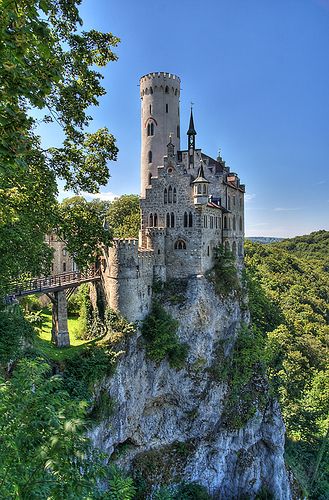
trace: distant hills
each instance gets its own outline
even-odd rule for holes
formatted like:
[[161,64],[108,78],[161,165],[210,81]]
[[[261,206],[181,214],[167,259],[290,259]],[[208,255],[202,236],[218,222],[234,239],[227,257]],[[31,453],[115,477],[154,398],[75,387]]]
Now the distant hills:
[[264,244],[275,243],[283,240],[285,238],[269,237],[247,237],[246,239],[251,241],[254,242]]

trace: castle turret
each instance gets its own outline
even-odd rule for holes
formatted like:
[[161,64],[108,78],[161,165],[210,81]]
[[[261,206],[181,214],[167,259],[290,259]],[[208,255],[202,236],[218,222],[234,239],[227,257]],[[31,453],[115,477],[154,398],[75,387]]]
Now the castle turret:
[[200,166],[198,170],[197,176],[193,183],[194,189],[193,187],[194,195],[194,204],[197,205],[206,205],[208,202],[208,188],[209,182],[205,177],[202,159],[200,161]]
[[179,109],[180,81],[179,77],[169,73],[160,72],[158,73],[150,73],[144,76],[140,80],[141,110],[141,196],[145,197],[145,190],[150,184],[150,179],[157,175],[157,167],[163,164],[163,157],[166,155],[169,136],[176,152],[180,149],[180,113]]

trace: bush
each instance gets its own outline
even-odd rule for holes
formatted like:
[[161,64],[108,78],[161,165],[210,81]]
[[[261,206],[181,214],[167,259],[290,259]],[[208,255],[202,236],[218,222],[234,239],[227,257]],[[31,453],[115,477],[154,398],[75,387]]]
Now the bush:
[[208,274],[208,279],[214,284],[217,295],[224,296],[229,294],[233,291],[240,293],[241,291],[241,287],[235,263],[235,257],[229,250],[225,249],[223,245],[220,245],[215,248],[215,264],[212,270]]
[[34,331],[32,326],[24,317],[19,308],[18,308],[13,312],[8,312],[5,310],[0,310],[0,365],[4,365],[16,359],[20,351],[22,342],[24,340],[32,340],[34,335]]
[[34,312],[41,311],[43,307],[39,297],[35,295],[29,295],[23,297],[19,299],[20,306],[24,309],[25,312]]
[[206,489],[206,488],[194,482],[190,483],[182,483],[178,488],[174,496],[174,500],[210,500],[211,498]]
[[142,323],[142,334],[146,342],[146,352],[151,359],[157,363],[161,362],[163,359],[167,358],[171,367],[181,369],[184,365],[187,356],[188,348],[187,344],[180,343],[176,332],[178,328],[179,323],[170,316],[158,302],[154,302],[151,312]]
[[91,397],[95,382],[100,381],[103,377],[111,375],[114,373],[115,363],[115,356],[112,352],[108,352],[102,348],[93,346],[83,350],[79,355],[69,359],[65,363],[65,367],[63,375],[65,383],[65,388],[69,391],[71,395],[80,399],[90,399]]

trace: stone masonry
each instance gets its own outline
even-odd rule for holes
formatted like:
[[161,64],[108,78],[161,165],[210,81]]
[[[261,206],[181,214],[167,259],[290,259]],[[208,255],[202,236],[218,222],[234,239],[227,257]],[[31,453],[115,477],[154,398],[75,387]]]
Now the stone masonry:
[[139,240],[115,240],[113,246],[105,250],[102,265],[103,284],[107,301],[111,308],[119,311],[130,321],[142,320],[150,310],[152,295],[152,286],[155,280],[163,281],[205,274],[214,264],[215,249],[220,244],[232,251],[240,268],[243,260],[244,224],[244,200],[245,186],[241,184],[238,175],[232,172],[219,155],[216,160],[195,147],[195,131],[192,109],[187,137],[187,150],[180,150],[180,113],[179,109],[180,79],[174,75],[162,72],[147,74],[140,79],[141,115],[141,198],[140,202],[142,218]]

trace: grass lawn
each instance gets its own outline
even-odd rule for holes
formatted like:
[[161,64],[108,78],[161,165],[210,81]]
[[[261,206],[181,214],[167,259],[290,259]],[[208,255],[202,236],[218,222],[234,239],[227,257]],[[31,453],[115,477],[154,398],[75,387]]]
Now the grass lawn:
[[39,330],[36,340],[36,346],[48,359],[56,361],[64,361],[82,352],[85,347],[95,342],[94,340],[87,340],[79,339],[76,335],[78,331],[79,325],[78,317],[68,317],[68,327],[70,338],[70,347],[58,348],[51,342],[51,335],[52,317],[50,309],[44,309],[42,313],[43,320],[42,331]]

